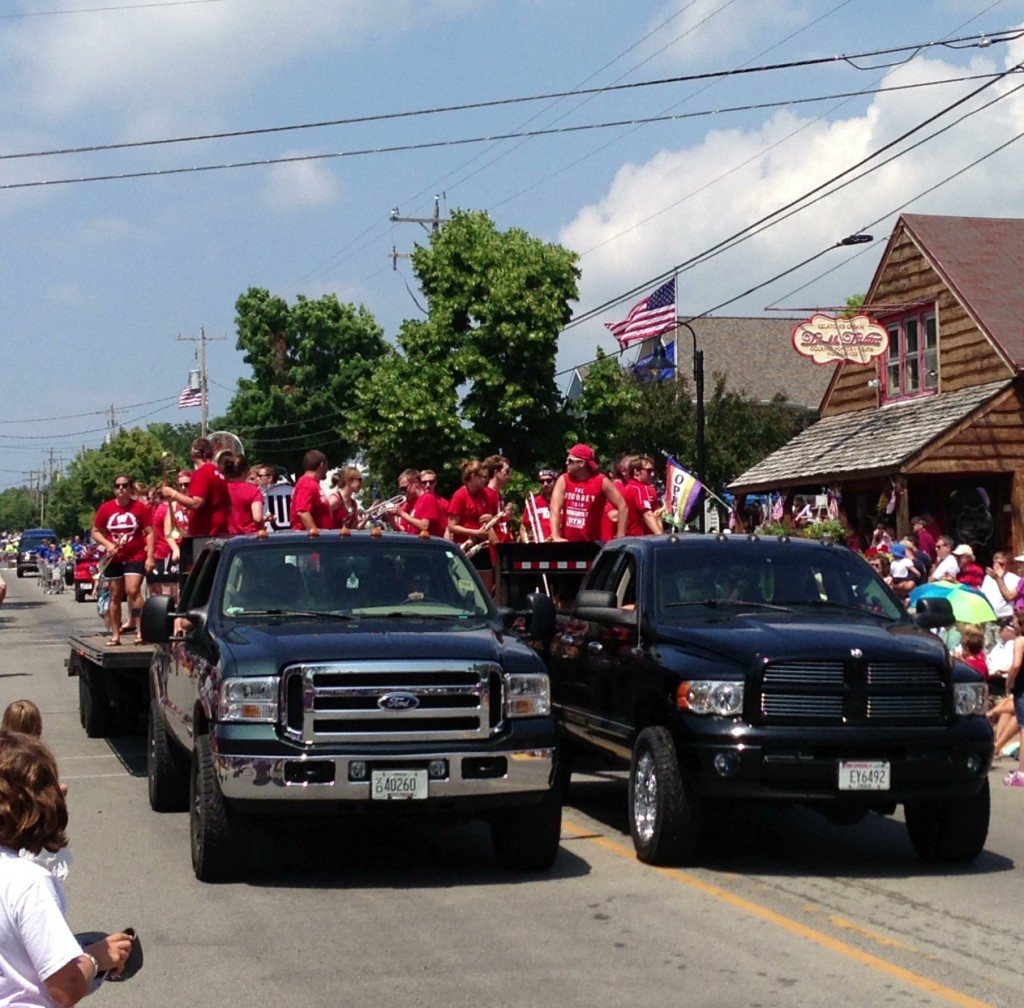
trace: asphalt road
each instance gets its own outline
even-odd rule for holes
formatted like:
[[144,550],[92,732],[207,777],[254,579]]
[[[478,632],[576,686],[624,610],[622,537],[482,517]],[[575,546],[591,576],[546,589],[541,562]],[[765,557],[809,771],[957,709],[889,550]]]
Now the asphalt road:
[[679,1005],[713,1008],[866,1005],[1019,1005],[1024,994],[1024,957],[1017,937],[1024,889],[1015,864],[1022,844],[1024,792],[999,785],[1008,763],[993,770],[993,821],[986,852],[969,869],[935,870],[916,861],[899,820],[871,816],[855,827],[838,827],[805,810],[744,810],[725,823],[711,863],[698,869],[652,869],[635,861],[625,826],[625,785],[615,778],[576,777],[563,822],[562,851],[551,873],[512,875],[496,870],[485,827],[350,828],[282,826],[264,849],[265,870],[247,883],[211,886],[195,882],[189,863],[186,815],[151,813],[146,799],[144,739],[87,740],[78,722],[76,681],[65,674],[66,633],[99,625],[92,603],[76,605],[72,595],[44,596],[34,582],[10,575],[8,600],[0,609],[0,704],[27,696],[44,711],[44,737],[56,755],[69,791],[72,864],[67,888],[74,930],[136,928],[143,939],[147,965],[134,980],[97,993],[94,1003],[152,1006],[215,1004],[440,1008]]

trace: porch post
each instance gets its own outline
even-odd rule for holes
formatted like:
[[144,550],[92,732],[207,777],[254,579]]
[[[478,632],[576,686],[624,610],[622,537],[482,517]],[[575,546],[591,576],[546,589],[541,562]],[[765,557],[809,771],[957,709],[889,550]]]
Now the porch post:
[[1024,472],[1020,469],[1014,469],[1011,474],[1011,508],[1010,537],[1012,556],[1020,555],[1024,550]]

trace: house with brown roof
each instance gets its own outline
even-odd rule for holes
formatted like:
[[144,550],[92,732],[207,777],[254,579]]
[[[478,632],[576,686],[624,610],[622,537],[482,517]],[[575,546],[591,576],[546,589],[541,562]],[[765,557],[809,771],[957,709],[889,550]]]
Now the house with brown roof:
[[863,528],[885,512],[903,535],[913,515],[930,511],[949,535],[972,544],[982,559],[1006,545],[1015,553],[1024,552],[1024,284],[1024,219],[907,215],[899,217],[873,277],[862,309],[888,332],[888,349],[868,364],[845,362],[834,365],[820,405],[820,419],[777,451],[735,479],[729,489],[741,499],[752,493],[779,490],[791,500],[796,493],[833,491],[841,496],[843,512],[851,526]]

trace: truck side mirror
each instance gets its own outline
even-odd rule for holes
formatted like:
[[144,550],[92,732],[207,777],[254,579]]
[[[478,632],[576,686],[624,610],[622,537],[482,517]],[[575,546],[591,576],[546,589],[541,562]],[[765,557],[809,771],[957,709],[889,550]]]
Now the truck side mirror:
[[171,633],[171,621],[170,610],[172,599],[167,595],[153,595],[148,598],[144,605],[141,618],[142,639],[149,643],[167,643]]
[[551,598],[544,594],[535,592],[527,596],[527,636],[533,640],[548,641],[554,636],[556,628],[556,614],[554,604]]
[[951,626],[955,623],[955,619],[950,602],[946,598],[932,597],[920,598],[916,604],[915,623],[922,628],[933,629]]

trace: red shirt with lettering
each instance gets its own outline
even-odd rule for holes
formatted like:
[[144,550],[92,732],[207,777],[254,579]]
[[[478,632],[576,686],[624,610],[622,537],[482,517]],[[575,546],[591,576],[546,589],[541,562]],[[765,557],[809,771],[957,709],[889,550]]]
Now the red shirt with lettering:
[[141,501],[132,500],[127,507],[121,507],[114,498],[105,502],[97,509],[93,525],[106,537],[119,544],[114,556],[119,563],[142,562],[146,560],[146,530],[151,527],[151,511],[148,505]]
[[570,478],[568,473],[564,474],[564,501],[561,525],[561,536],[568,541],[588,541],[601,542],[601,525],[604,501],[603,490],[604,475],[599,472],[582,481],[576,481]]
[[223,476],[212,462],[206,462],[195,470],[191,478],[188,496],[203,498],[204,504],[199,508],[189,510],[189,535],[193,537],[202,537],[226,535],[228,531],[231,502],[227,484]]
[[308,512],[318,529],[331,529],[335,528],[333,516],[329,502],[318,481],[315,477],[305,474],[296,481],[291,501],[291,529],[301,531],[305,529],[299,517],[299,512]]
[[656,492],[653,486],[630,480],[622,490],[627,509],[627,521],[625,533],[628,536],[640,536],[652,533],[643,520],[644,513],[650,513],[653,509],[653,503],[656,497]]

